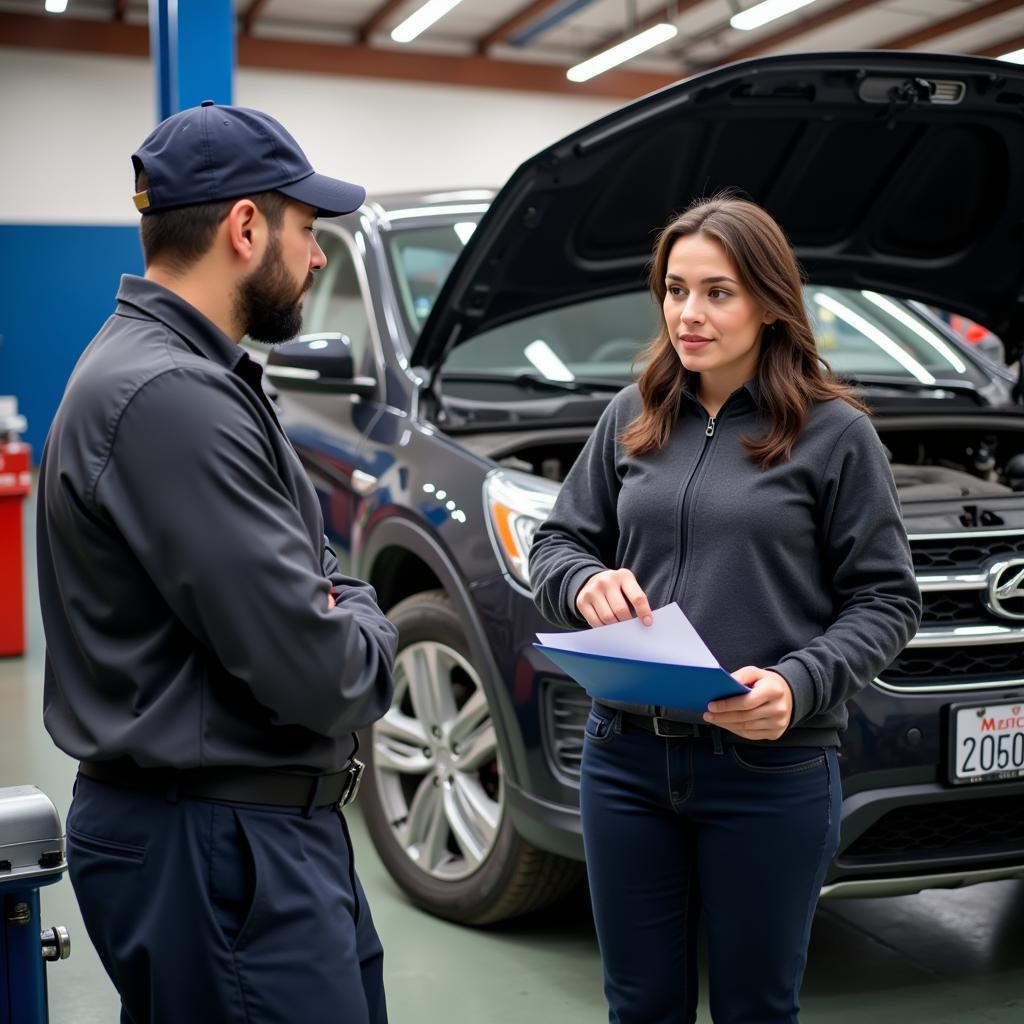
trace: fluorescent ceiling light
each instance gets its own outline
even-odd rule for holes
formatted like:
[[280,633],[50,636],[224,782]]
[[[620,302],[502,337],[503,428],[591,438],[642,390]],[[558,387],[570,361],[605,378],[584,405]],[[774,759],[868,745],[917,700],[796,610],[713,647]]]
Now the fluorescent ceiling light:
[[1016,63],[1024,64],[1024,48],[1001,55],[998,59]]
[[462,244],[465,245],[474,232],[477,226],[475,222],[458,222],[453,225],[456,234]]
[[752,30],[795,11],[815,1],[813,0],[762,0],[764,1],[731,17],[730,24],[733,28],[741,30]]
[[59,14],[66,11],[68,0],[46,0],[45,5],[45,12]]
[[391,37],[394,41],[402,43],[410,42],[459,4],[462,0],[429,0],[427,2],[391,31]]
[[566,76],[572,82],[584,82],[613,68],[675,37],[678,33],[677,26],[667,23],[662,23],[636,35],[569,69]]

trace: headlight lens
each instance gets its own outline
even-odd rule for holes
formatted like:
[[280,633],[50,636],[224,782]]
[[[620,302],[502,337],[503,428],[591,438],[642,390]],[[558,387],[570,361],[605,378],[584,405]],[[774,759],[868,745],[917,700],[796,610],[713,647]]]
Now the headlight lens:
[[528,555],[537,529],[550,513],[560,488],[552,481],[517,470],[507,469],[495,469],[488,474],[484,482],[483,495],[489,534],[497,555],[505,568],[524,587],[529,588]]

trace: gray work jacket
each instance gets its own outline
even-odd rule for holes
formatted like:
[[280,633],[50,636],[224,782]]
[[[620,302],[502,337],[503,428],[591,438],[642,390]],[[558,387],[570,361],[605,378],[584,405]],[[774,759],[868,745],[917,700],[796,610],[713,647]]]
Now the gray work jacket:
[[[770,422],[754,381],[733,393],[713,421],[691,393],[683,394],[677,420],[663,449],[636,458],[627,454],[619,436],[641,411],[638,387],[628,386],[612,400],[563,485],[551,515],[535,534],[529,562],[536,604],[547,620],[569,629],[586,627],[574,603],[586,579],[607,568],[630,568],[654,608],[677,601],[724,668],[731,672],[748,664],[776,671],[788,681],[794,700],[791,727],[779,742],[784,745],[835,745],[848,720],[845,703],[894,659],[915,633],[921,617],[921,600],[892,474],[883,447],[868,417],[839,398],[813,405],[789,459],[762,470],[743,447],[743,437],[763,437]],[[667,710],[666,717],[700,721],[700,714]],[[663,710],[641,705],[615,705],[649,715]]]
[[[37,542],[39,589],[46,643],[44,723],[58,746],[75,758],[94,761],[126,757],[145,767],[243,766],[322,773],[341,769],[354,749],[352,733],[378,719],[390,705],[396,631],[378,607],[371,586],[343,575],[325,538],[320,503],[261,386],[261,368],[199,311],[171,292],[138,276],[123,277],[115,311],[77,362],[48,435],[39,475]],[[328,610],[329,588],[338,605]]]

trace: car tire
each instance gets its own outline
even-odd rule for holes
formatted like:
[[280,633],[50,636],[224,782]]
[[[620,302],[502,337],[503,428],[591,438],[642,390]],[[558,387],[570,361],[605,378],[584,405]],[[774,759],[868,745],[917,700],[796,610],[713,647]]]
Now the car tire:
[[479,670],[475,669],[464,629],[446,593],[436,590],[413,595],[393,607],[387,615],[400,631],[395,670],[396,695],[388,713],[365,733],[361,749],[367,768],[359,801],[370,836],[389,873],[415,904],[437,916],[465,924],[485,925],[542,908],[573,888],[584,876],[583,864],[534,848],[516,833],[505,803],[500,754]]

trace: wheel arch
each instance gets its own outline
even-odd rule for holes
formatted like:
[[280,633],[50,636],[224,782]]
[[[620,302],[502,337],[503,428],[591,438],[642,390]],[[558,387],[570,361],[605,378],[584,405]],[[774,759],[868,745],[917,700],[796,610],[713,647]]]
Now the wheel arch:
[[361,544],[356,574],[374,587],[381,608],[386,611],[405,598],[427,590],[440,589],[447,594],[466,629],[468,643],[490,706],[507,779],[517,785],[524,776],[521,760],[524,756],[522,746],[510,725],[517,720],[495,659],[486,640],[487,631],[471,598],[469,588],[448,552],[419,524],[402,516],[394,516],[380,522]]

